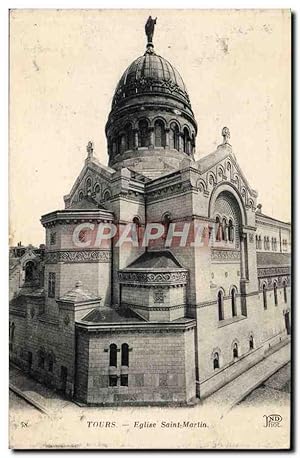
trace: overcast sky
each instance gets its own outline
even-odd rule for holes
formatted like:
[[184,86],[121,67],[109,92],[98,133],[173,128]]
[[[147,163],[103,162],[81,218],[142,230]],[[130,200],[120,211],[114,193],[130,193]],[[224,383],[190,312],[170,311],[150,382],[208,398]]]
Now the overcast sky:
[[235,11],[129,10],[125,11],[73,10],[12,11],[10,29],[10,224],[11,243],[36,244],[44,243],[44,231],[39,221],[42,214],[64,207],[63,196],[69,192],[84,163],[87,141],[94,140],[95,154],[102,163],[107,164],[106,142],[104,129],[116,85],[126,67],[145,50],[144,24],[149,14],[158,17],[154,38],[155,51],[173,64],[181,74],[188,90],[199,129],[196,141],[196,159],[212,152],[221,141],[221,128],[226,125],[230,128],[233,150],[239,163],[250,184],[259,194],[258,200],[263,206],[263,212],[282,220],[290,221],[290,44],[289,13],[285,11]]

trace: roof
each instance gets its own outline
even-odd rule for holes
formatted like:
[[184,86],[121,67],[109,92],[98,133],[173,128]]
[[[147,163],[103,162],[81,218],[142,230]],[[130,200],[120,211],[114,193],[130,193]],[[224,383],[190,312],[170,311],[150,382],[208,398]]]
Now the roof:
[[144,321],[143,319],[128,308],[123,308],[121,307],[117,309],[105,306],[99,307],[101,308],[96,308],[88,313],[85,317],[80,320],[84,322],[101,323],[109,323],[122,322],[126,323],[131,322],[139,322]]
[[82,210],[80,209],[86,210],[93,209],[91,210],[101,209],[105,210],[105,208],[99,204],[97,202],[93,197],[85,196],[85,197],[77,202],[72,202],[72,204],[65,210]]
[[280,224],[289,225],[290,227],[291,223],[290,222],[286,222],[267,215],[262,213],[256,212],[256,219],[259,219],[261,216],[263,219],[267,219],[273,222],[280,223]]
[[89,291],[82,288],[82,283],[79,281],[76,283],[74,288],[66,293],[58,299],[61,302],[66,302],[79,303],[99,300],[101,299]]
[[148,251],[144,253],[137,259],[127,267],[131,269],[148,268],[156,269],[157,268],[172,269],[176,268],[177,269],[182,267],[177,260],[170,251]]
[[284,253],[264,252],[258,252],[257,255],[257,266],[260,267],[284,266],[290,266],[291,264],[291,255],[288,253]]
[[174,66],[165,59],[154,52],[147,50],[144,55],[141,56],[134,60],[127,68],[123,74],[116,88],[113,100],[112,107],[116,104],[119,99],[123,99],[136,93],[136,91],[142,92],[146,90],[151,86],[151,91],[167,94],[175,91],[178,96],[184,99],[187,104],[190,105],[188,94],[185,85],[181,76]]

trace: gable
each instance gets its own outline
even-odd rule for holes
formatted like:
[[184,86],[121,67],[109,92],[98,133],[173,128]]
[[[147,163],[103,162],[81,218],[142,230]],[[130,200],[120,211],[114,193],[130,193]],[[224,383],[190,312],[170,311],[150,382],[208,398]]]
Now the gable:
[[238,164],[234,155],[231,150],[231,147],[222,145],[214,152],[196,162],[197,168],[201,176],[197,182],[197,188],[203,192],[206,196],[210,195],[214,188],[221,183],[227,183],[234,187],[239,193],[244,203],[246,208],[250,208],[255,209],[255,201],[257,196],[257,192],[251,188],[246,178]]

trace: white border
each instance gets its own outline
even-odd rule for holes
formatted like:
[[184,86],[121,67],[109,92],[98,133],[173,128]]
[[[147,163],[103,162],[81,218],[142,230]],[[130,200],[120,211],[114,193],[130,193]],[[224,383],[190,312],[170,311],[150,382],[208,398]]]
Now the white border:
[[[1,303],[1,330],[0,334],[1,344],[1,384],[0,447],[1,457],[9,456],[12,452],[8,450],[8,353],[8,280],[8,172],[8,160],[7,156],[8,146],[8,9],[23,8],[51,8],[65,9],[78,8],[87,9],[91,8],[98,9],[105,8],[110,9],[114,8],[171,9],[179,8],[212,9],[257,9],[291,8],[295,15],[294,26],[298,22],[300,9],[298,0],[291,0],[287,2],[280,0],[267,1],[257,0],[249,2],[240,0],[225,2],[220,0],[198,1],[185,0],[184,2],[176,0],[169,1],[157,0],[152,0],[148,2],[112,0],[108,1],[94,0],[53,1],[41,0],[26,1],[22,0],[8,0],[0,3],[0,32],[1,84],[1,110],[1,137],[2,142],[0,172],[0,201],[1,205],[0,246],[1,272],[0,279]],[[296,117],[296,113],[298,106],[298,100],[295,87],[294,98],[295,107],[294,143],[294,151],[295,203],[294,224],[299,229],[299,220],[298,203],[300,199],[300,187],[298,183],[299,171],[299,160],[297,160],[297,142],[296,133],[300,130],[299,121]],[[294,78],[296,86],[296,75],[299,75],[298,66],[299,45],[297,33],[295,29]],[[298,285],[300,269],[294,271],[294,285]],[[296,351],[296,329],[299,323],[299,312],[297,318],[297,323],[294,327],[294,348]],[[300,264],[298,249],[295,255],[295,267]],[[86,456],[89,452],[83,451],[73,455],[80,456]],[[294,241],[295,245],[298,233],[294,225]],[[299,410],[299,396],[297,396],[296,417]],[[295,294],[294,313],[295,318],[297,302]],[[33,456],[43,456],[43,452],[35,452]],[[299,364],[295,376],[299,381]],[[202,456],[209,456],[213,453],[201,452]],[[64,451],[56,452],[56,456],[63,456]],[[295,429],[295,441],[297,446],[297,433]],[[187,455],[188,452],[181,452],[181,456]],[[263,453],[256,453],[255,456],[263,456]],[[116,452],[109,455],[116,455],[123,452]],[[144,457],[150,453],[143,453]],[[105,451],[99,450],[102,455]],[[253,453],[247,451],[247,455]]]

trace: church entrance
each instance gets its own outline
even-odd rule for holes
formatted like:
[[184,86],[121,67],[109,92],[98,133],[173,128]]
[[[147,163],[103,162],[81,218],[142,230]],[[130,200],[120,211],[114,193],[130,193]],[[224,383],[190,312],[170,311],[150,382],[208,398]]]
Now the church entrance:
[[286,330],[288,335],[290,335],[291,331],[290,325],[290,321],[289,312],[285,312],[284,314],[285,324]]

